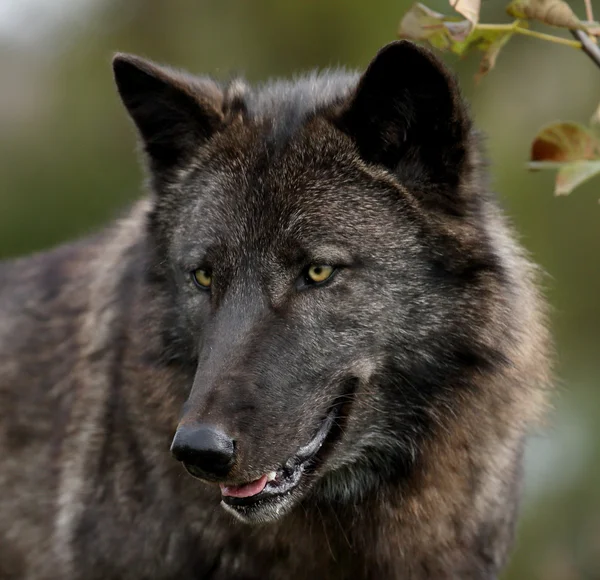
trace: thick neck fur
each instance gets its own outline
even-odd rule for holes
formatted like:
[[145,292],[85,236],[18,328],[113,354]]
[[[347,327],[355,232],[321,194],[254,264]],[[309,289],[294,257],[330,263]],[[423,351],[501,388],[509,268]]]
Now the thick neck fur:
[[[96,247],[100,268],[91,268],[89,311],[82,320],[83,349],[81,371],[75,374],[81,390],[71,407],[70,420],[74,428],[85,415],[87,428],[67,441],[62,453],[69,458],[60,477],[60,495],[56,546],[62,560],[72,568],[81,557],[106,564],[117,545],[136,541],[137,534],[143,534],[145,544],[161,551],[161,564],[187,579],[186,566],[213,566],[215,570],[244,570],[244,577],[313,577],[326,569],[330,578],[349,578],[359,569],[363,578],[491,578],[503,564],[513,531],[513,514],[505,512],[506,499],[518,496],[520,460],[525,419],[521,405],[525,398],[535,415],[526,385],[520,384],[523,369],[515,368],[479,378],[479,395],[467,398],[453,414],[440,420],[415,465],[402,481],[374,488],[359,502],[324,502],[311,495],[292,514],[276,523],[254,528],[237,522],[219,508],[219,490],[189,478],[167,452],[191,379],[189,370],[159,357],[164,337],[155,331],[157,321],[163,321],[165,302],[140,269],[146,258],[146,222],[150,203],[144,200]],[[113,519],[134,523],[134,529],[114,530],[103,549],[97,549],[97,535],[104,536]],[[485,416],[484,411],[498,396],[514,398],[500,417]],[[269,558],[268,569],[263,569],[258,553],[280,554],[281,569]],[[93,472],[103,479],[101,497],[86,481]],[[539,324],[526,302],[516,307],[535,324]],[[522,365],[535,364],[536,351],[522,353]],[[203,557],[196,563],[189,547],[202,546]],[[117,560],[127,564],[127,549],[119,549]],[[119,490],[123,490],[130,500],[120,508]],[[488,538],[482,526],[506,538]],[[107,441],[93,436],[108,429],[111,435]],[[120,344],[119,360],[114,359],[113,344]],[[181,552],[175,565],[169,551]],[[83,360],[95,360],[96,366],[88,367]],[[224,572],[213,577],[235,577]],[[527,348],[524,336],[518,348]],[[506,379],[514,383],[507,392]],[[105,275],[118,270],[118,277]],[[111,288],[101,287],[110,280]]]

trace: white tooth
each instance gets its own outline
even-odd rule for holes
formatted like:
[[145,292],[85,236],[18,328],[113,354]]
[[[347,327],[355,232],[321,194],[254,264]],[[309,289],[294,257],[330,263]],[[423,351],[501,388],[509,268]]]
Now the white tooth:
[[276,476],[276,472],[274,471],[267,473],[267,481],[270,482],[274,480],[275,480]]

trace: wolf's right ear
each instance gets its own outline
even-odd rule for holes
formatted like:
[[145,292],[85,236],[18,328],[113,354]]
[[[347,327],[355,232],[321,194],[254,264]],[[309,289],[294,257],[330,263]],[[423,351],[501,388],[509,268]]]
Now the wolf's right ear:
[[133,55],[117,54],[113,60],[114,77],[121,99],[140,132],[152,168],[156,170],[167,170],[175,166],[198,146],[221,128],[224,122],[222,108],[223,95],[218,86],[210,80],[198,80],[157,65],[149,61]]

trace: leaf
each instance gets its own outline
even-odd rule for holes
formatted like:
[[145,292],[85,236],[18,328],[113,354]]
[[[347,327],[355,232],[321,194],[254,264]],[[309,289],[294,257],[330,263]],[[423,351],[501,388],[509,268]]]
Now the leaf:
[[555,195],[559,196],[570,194],[575,188],[596,175],[600,174],[600,160],[596,161],[578,161],[567,163],[545,162],[530,162],[527,167],[533,171],[548,169],[558,169],[555,184]]
[[463,16],[475,27],[479,21],[479,15],[481,7],[481,0],[448,0],[454,10]]
[[600,140],[586,127],[577,123],[569,122],[558,122],[544,127],[539,131],[533,142],[531,150],[531,161],[537,161],[568,162],[586,160],[600,160]]
[[466,41],[472,31],[472,25],[470,21],[466,20],[456,21],[446,20],[444,23],[445,28],[447,29],[452,42],[451,49],[455,41],[459,43]]
[[436,41],[436,37],[439,37],[439,42],[448,44],[446,33],[443,24],[443,15],[432,10],[420,3],[415,3],[404,15],[399,25],[398,32],[399,37],[417,41],[422,40]]
[[512,0],[507,8],[508,14],[519,19],[523,18],[537,20],[548,25],[571,29],[586,29],[586,27],[575,14],[567,2],[563,0]]
[[402,19],[399,26],[398,33],[399,37],[414,40],[427,40],[433,47],[443,50],[449,49],[452,43],[459,40],[462,41],[469,35],[471,25],[469,21],[462,21],[455,19],[451,19],[440,13],[435,12],[426,6],[420,3],[416,3],[406,13]]
[[555,195],[567,195],[576,187],[596,175],[600,173],[600,141],[591,130],[580,124],[569,122],[559,122],[547,126],[541,129],[533,142],[531,152],[531,161],[528,165],[531,170],[558,169],[555,185]]
[[490,54],[485,54],[480,71],[480,76],[492,69],[499,51],[513,33],[505,28],[498,30],[488,27],[483,28],[473,27],[473,23],[469,20],[461,20],[454,17],[450,17],[434,11],[420,3],[415,3],[404,16],[399,26],[398,35],[402,38],[426,41],[434,47],[443,50],[450,50],[454,53],[461,56],[471,49],[478,49]]
[[600,129],[600,106],[599,104],[595,112],[592,116],[590,120],[590,124],[592,128],[597,130]]
[[480,63],[479,69],[475,77],[475,82],[480,82],[483,76],[493,69],[500,51],[512,36],[512,33],[506,33],[502,34],[498,34],[497,38],[489,43],[485,49],[485,51]]
[[600,34],[600,23],[596,21],[584,20],[582,20],[581,23],[587,30],[587,33],[594,36]]
[[501,50],[508,41],[514,34],[513,30],[504,27],[498,30],[487,26],[480,28],[478,25],[465,42],[461,43],[455,43],[451,46],[451,50],[459,55],[464,55],[467,51],[476,49],[484,52],[480,66],[474,81],[479,82],[495,65],[496,60]]
[[556,176],[555,189],[555,195],[567,195],[572,192],[575,188],[596,175],[600,174],[600,160],[598,161],[580,161],[567,164],[560,168]]

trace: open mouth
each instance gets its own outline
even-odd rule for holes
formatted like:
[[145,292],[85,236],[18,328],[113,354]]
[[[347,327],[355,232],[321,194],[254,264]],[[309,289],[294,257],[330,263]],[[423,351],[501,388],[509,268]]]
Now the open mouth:
[[230,486],[220,483],[223,505],[238,515],[243,515],[247,508],[256,508],[265,504],[276,504],[292,493],[299,485],[304,475],[313,472],[318,465],[320,452],[324,444],[332,441],[336,436],[335,424],[340,412],[341,406],[337,404],[329,413],[316,434],[310,442],[301,448],[284,464],[275,471],[263,474],[260,478],[242,485]]

